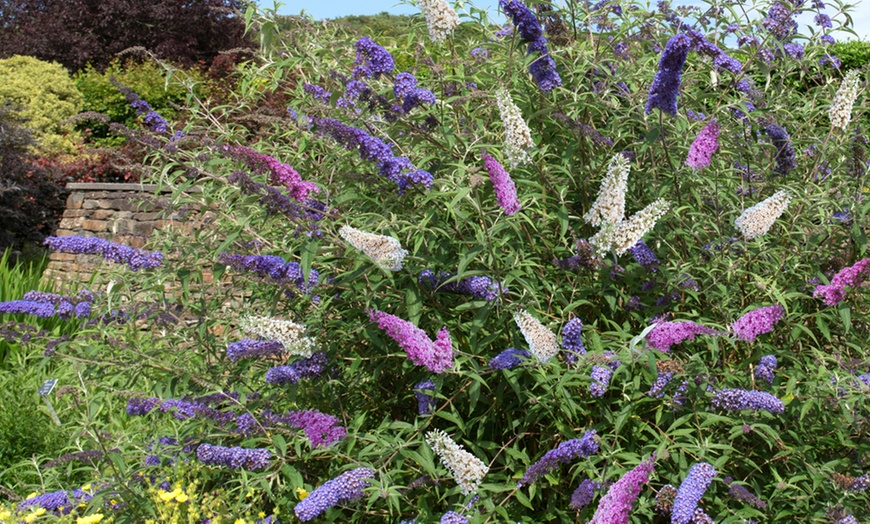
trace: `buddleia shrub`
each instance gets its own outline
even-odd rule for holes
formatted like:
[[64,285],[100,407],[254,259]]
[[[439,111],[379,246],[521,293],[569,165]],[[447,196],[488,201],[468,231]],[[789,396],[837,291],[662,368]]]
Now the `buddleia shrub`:
[[0,90],[0,102],[14,104],[18,109],[20,116],[26,120],[26,125],[33,130],[40,151],[48,154],[67,153],[72,152],[79,138],[64,121],[77,114],[82,108],[82,97],[70,77],[69,72],[57,63],[43,61],[27,56],[14,56],[0,61],[0,73],[5,79]]
[[[84,365],[82,382],[101,385],[80,408],[81,425],[103,424],[119,449],[103,491],[124,499],[118,520],[158,514],[144,481],[191,462],[205,466],[204,490],[225,489],[233,504],[221,516],[262,514],[306,521],[579,522],[833,521],[866,515],[867,385],[866,217],[862,114],[866,106],[863,84],[838,70],[821,33],[803,39],[793,29],[793,3],[764,4],[761,18],[746,25],[723,9],[674,11],[664,2],[652,13],[614,2],[542,15],[545,24],[558,29],[561,45],[550,44],[533,14],[516,1],[501,3],[516,27],[512,31],[460,17],[478,42],[464,46],[447,36],[454,22],[448,5],[425,1],[431,27],[411,34],[416,62],[399,70],[393,50],[327,25],[283,35],[252,9],[247,16],[265,34],[259,62],[243,70],[236,104],[194,105],[184,130],[152,117],[150,130],[124,132],[151,148],[152,182],[172,190],[171,204],[189,212],[154,237],[143,252],[83,239],[51,239],[51,247],[73,253],[95,253],[123,264],[106,274],[100,317],[50,358]],[[266,86],[283,91],[289,105],[285,114],[250,118],[272,132],[253,134],[245,123]],[[819,78],[799,93],[788,81],[803,74]],[[739,47],[723,47],[733,33]]]

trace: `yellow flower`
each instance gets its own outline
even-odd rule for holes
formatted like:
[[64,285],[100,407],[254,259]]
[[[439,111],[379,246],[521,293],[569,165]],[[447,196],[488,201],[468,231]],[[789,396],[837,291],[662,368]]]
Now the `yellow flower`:
[[301,487],[296,487],[296,492],[297,496],[300,501],[303,500],[308,497],[309,493],[308,491]]
[[182,493],[176,496],[175,500],[180,503],[183,503],[189,500],[189,498],[186,494],[182,492]]
[[258,515],[261,519],[265,517],[266,516],[265,512],[261,511],[258,514]]
[[104,518],[103,514],[96,514],[85,517],[80,517],[76,519],[76,524],[95,524],[99,522]]
[[89,483],[81,487],[81,489],[84,491],[87,491],[91,489],[92,485]]
[[42,516],[40,515],[45,515],[45,508],[36,508],[36,510],[32,513],[35,513],[37,517]]
[[26,500],[28,500],[36,497],[38,494],[37,492],[33,492],[28,495],[27,494]]
[[245,520],[243,519],[238,519],[233,523],[236,524],[247,524]]
[[34,521],[37,517],[35,514],[32,513],[27,515],[24,518],[24,522],[28,524]]
[[11,518],[11,512],[7,510],[3,510],[5,511],[0,511],[0,520],[4,521]]

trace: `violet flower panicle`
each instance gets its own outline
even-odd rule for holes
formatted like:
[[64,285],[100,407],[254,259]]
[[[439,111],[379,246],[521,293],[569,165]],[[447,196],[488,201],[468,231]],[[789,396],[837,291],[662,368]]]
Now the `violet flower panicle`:
[[501,164],[493,157],[483,152],[484,166],[487,170],[493,186],[499,206],[502,207],[506,215],[512,215],[518,212],[521,207],[518,201],[517,196],[516,187],[510,176]]
[[410,322],[377,310],[368,310],[370,319],[382,329],[406,351],[408,360],[412,361],[415,365],[422,365],[434,373],[440,373],[453,366],[453,355],[452,344],[449,333],[446,328],[442,328],[437,335],[435,341],[430,340],[423,330],[415,326]]
[[698,171],[710,165],[711,157],[718,147],[719,128],[717,121],[714,119],[698,133],[690,147],[686,163],[693,170]]
[[865,277],[870,271],[870,258],[865,258],[848,267],[841,270],[832,278],[830,285],[819,285],[813,293],[813,297],[821,297],[826,305],[830,306],[834,306],[846,299],[846,287],[854,289],[862,283]]
[[731,325],[731,329],[735,334],[738,340],[751,342],[761,334],[771,332],[776,324],[785,317],[785,309],[780,305],[771,305],[773,306],[760,307],[746,313]]
[[599,447],[595,430],[588,430],[583,437],[562,442],[554,449],[549,451],[540,459],[528,468],[523,477],[518,483],[518,487],[528,486],[535,483],[538,479],[554,470],[561,464],[569,464],[578,459],[588,457],[598,452]]
[[611,485],[606,494],[601,498],[597,510],[588,524],[628,524],[630,512],[633,504],[641,492],[642,486],[648,482],[650,476],[654,470],[656,455],[654,454],[623,475],[618,481]]
[[681,82],[682,70],[691,47],[691,40],[686,34],[679,34],[670,38],[666,44],[659,61],[658,70],[650,87],[648,100],[644,111],[648,114],[652,112],[653,108],[657,108],[671,115],[677,115],[677,99]]
[[294,507],[294,513],[301,521],[306,522],[320,515],[328,509],[341,503],[357,501],[362,498],[364,494],[363,490],[374,477],[374,471],[369,468],[363,467],[345,472],[331,480],[326,482],[311,493]]
[[691,468],[687,476],[680,485],[673,503],[673,508],[671,514],[671,520],[672,524],[689,524],[694,516],[695,510],[697,506],[716,474],[716,472],[712,465],[703,462],[694,464]]

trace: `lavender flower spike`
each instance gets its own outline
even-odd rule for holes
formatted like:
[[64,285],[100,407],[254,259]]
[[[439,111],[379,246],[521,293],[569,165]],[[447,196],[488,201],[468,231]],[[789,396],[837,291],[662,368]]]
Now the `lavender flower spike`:
[[590,503],[594,497],[595,493],[600,487],[599,483],[590,479],[585,479],[580,484],[573,492],[569,506],[573,510],[578,511]]
[[777,367],[778,363],[776,357],[773,355],[767,355],[761,357],[760,361],[754,373],[756,378],[767,381],[771,385],[774,379],[774,371]]
[[289,365],[277,366],[268,370],[265,376],[266,382],[277,385],[292,384],[296,384],[302,379],[314,378],[322,374],[327,365],[327,360],[325,352],[319,350],[310,357],[298,360]]
[[430,380],[426,380],[418,383],[414,388],[414,394],[418,404],[418,415],[428,415],[432,414],[434,407],[438,404],[434,396],[436,385],[434,381]]
[[75,254],[91,254],[100,255],[105,259],[113,262],[126,264],[132,271],[155,268],[161,266],[163,261],[163,254],[159,252],[152,252],[136,249],[99,238],[93,237],[66,236],[64,237],[46,237],[44,243],[48,247],[55,250]]
[[586,354],[586,349],[582,340],[582,333],[583,323],[579,318],[575,318],[568,321],[562,329],[562,346],[566,351],[566,360],[569,364],[577,361],[579,355]]
[[784,403],[776,397],[768,393],[759,391],[735,389],[723,389],[716,392],[712,401],[713,406],[728,411],[737,411],[750,410],[757,411],[762,410],[767,411],[773,414],[780,414],[784,412]]
[[590,376],[592,380],[589,389],[593,397],[602,397],[605,393],[613,374],[613,370],[608,367],[595,365],[592,369]]
[[695,336],[700,334],[713,335],[719,334],[716,330],[695,323],[691,321],[667,321],[657,323],[655,327],[646,336],[647,344],[651,347],[663,352],[668,352],[673,345],[677,345],[686,340],[692,340]]
[[658,65],[658,70],[650,87],[648,100],[645,109],[646,114],[651,113],[653,108],[657,108],[671,115],[677,115],[677,99],[680,87],[682,70],[691,47],[691,40],[686,34],[679,34],[669,39],[664,49]]
[[698,171],[710,165],[711,157],[718,147],[719,128],[717,122],[714,118],[710,123],[699,132],[690,147],[686,163],[692,169]]
[[854,288],[861,284],[868,273],[870,273],[870,258],[866,258],[857,262],[853,265],[840,270],[832,279],[830,285],[819,285],[813,293],[813,297],[822,297],[826,305],[830,306],[834,306],[846,299],[846,287]]
[[500,370],[512,369],[520,365],[528,359],[531,355],[530,351],[513,348],[508,348],[489,361],[489,368],[495,371]]
[[582,438],[569,440],[561,443],[558,447],[548,452],[539,460],[527,469],[523,477],[518,483],[518,487],[528,486],[535,483],[538,479],[557,468],[559,464],[569,464],[578,459],[588,457],[598,452],[599,448],[595,430],[588,430]]
[[364,494],[363,489],[369,484],[369,480],[374,478],[374,471],[364,467],[348,471],[325,483],[313,491],[295,506],[294,512],[301,521],[306,522],[320,515],[328,509],[341,503],[357,501],[362,498]]
[[649,481],[649,476],[653,472],[656,458],[656,454],[653,454],[613,484],[601,500],[598,507],[589,524],[628,524],[630,511],[634,502],[639,495],[643,485]]
[[484,162],[484,166],[487,170],[494,189],[499,206],[502,207],[506,215],[512,215],[518,212],[521,207],[517,199],[517,194],[515,185],[510,176],[500,163],[493,157],[485,153],[482,156]]
[[692,519],[698,504],[712,480],[716,473],[715,469],[708,463],[696,463],[691,467],[687,476],[680,485],[673,503],[672,516],[671,520],[672,524],[688,524]]
[[434,373],[440,373],[453,366],[453,355],[452,344],[449,333],[445,327],[440,330],[435,341],[430,340],[423,330],[415,326],[410,322],[377,310],[368,310],[370,318],[405,350],[409,359],[416,365],[422,365]]
[[200,444],[197,449],[197,458],[205,464],[222,466],[234,469],[258,470],[267,467],[272,456],[268,450],[264,449],[247,449],[239,447],[234,447],[230,448],[221,446],[215,446],[207,444]]

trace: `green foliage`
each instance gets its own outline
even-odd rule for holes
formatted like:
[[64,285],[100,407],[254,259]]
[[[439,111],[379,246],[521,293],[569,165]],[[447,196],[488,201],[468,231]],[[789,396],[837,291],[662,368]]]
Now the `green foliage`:
[[72,152],[80,139],[77,134],[71,131],[71,127],[61,123],[80,112],[82,105],[82,97],[76,88],[67,71],[59,64],[52,62],[46,62],[27,56],[14,56],[0,61],[0,75],[4,80],[0,87],[0,103],[10,102],[20,107],[20,114],[27,122],[27,126],[34,131],[39,151],[47,154],[66,153]]
[[[831,522],[835,513],[867,520],[867,495],[834,480],[865,475],[870,447],[870,408],[863,376],[869,370],[870,300],[863,289],[850,289],[846,301],[831,307],[812,295],[838,271],[867,256],[867,237],[865,93],[855,103],[849,133],[831,127],[829,113],[842,73],[816,66],[827,49],[811,41],[801,61],[782,55],[770,64],[753,54],[732,52],[744,64],[740,75],[716,70],[712,61],[693,51],[682,72],[677,116],[643,110],[661,54],[648,52],[652,42],[661,47],[675,34],[664,13],[624,10],[619,24],[571,4],[572,11],[554,13],[578,35],[607,31],[612,38],[582,38],[549,48],[564,85],[543,94],[528,73],[532,60],[519,38],[496,39],[488,25],[468,23],[475,38],[432,44],[420,23],[390,47],[401,69],[364,81],[369,90],[348,108],[337,105],[355,65],[354,36],[341,27],[311,23],[282,31],[251,9],[247,15],[261,29],[263,53],[243,69],[235,99],[218,105],[191,104],[185,141],[142,134],[155,168],[150,181],[174,191],[166,201],[189,218],[158,233],[147,247],[167,254],[164,266],[150,271],[106,270],[111,285],[99,296],[99,314],[128,309],[134,322],[89,322],[47,362],[78,373],[83,395],[73,417],[84,447],[118,447],[100,473],[126,508],[115,513],[116,522],[146,522],[167,509],[139,479],[154,477],[200,481],[189,507],[211,507],[204,493],[220,490],[226,518],[295,511],[298,489],[311,492],[347,469],[370,467],[376,473],[363,498],[331,508],[314,522],[436,521],[447,511],[463,512],[472,522],[589,522],[601,497],[580,511],[569,508],[570,494],[584,478],[613,483],[655,452],[655,473],[632,506],[630,523],[670,521],[655,514],[655,494],[667,484],[679,486],[694,463],[709,462],[718,472],[701,505],[716,522]],[[584,253],[582,241],[600,232],[582,219],[594,204],[611,158],[625,151],[632,161],[624,197],[627,217],[661,197],[673,207],[643,238],[660,260],[653,270],[627,254],[604,253],[591,264],[570,266],[556,261]],[[294,354],[230,361],[226,346],[253,335],[239,328],[245,315],[270,316],[303,324],[330,362],[322,376],[279,385],[264,380],[269,369],[301,360]],[[506,216],[483,166],[482,150],[509,166],[496,90],[510,92],[534,141],[530,163],[508,167],[522,210]],[[555,335],[573,318],[582,319],[586,352],[573,361],[565,350],[546,363],[533,358],[512,370],[492,370],[489,361],[506,348],[530,348],[513,317],[525,309]],[[445,325],[452,341],[453,365],[437,375],[410,360],[402,347],[369,319],[372,308],[409,320],[431,339]],[[439,428],[489,467],[476,501],[463,493],[424,437]],[[271,414],[314,409],[338,418],[348,436],[326,447],[315,447],[300,429],[270,420]],[[385,271],[338,233],[344,225],[390,237],[408,251],[400,271]],[[259,472],[202,465],[194,448],[204,443],[269,450],[270,464]],[[314,288],[225,265],[223,253],[282,256],[304,275],[319,272]],[[559,465],[528,487],[516,484],[549,450],[595,429],[600,452]],[[780,190],[788,190],[793,200],[767,233],[748,241],[733,225],[742,212]],[[449,283],[486,275],[505,292],[492,302],[433,288],[419,278],[423,270],[451,272]],[[768,392],[783,402],[783,412],[717,409],[712,399],[723,387]],[[432,187],[413,183],[401,192],[372,158],[387,148],[433,175]],[[692,321],[714,329],[659,352],[644,340],[653,321]],[[436,103],[397,113],[394,77],[407,68],[437,97]],[[781,304],[785,317],[751,342],[739,339],[731,325],[749,310]],[[714,117],[720,125],[719,146],[708,167],[695,171],[685,164],[693,138]],[[787,128],[796,163],[786,175],[775,175],[779,147],[768,134],[772,122]],[[329,136],[323,118],[334,118],[373,138],[346,146]],[[166,403],[135,416],[123,409],[130,398],[198,402],[192,413]],[[320,190],[297,202],[276,186],[294,176],[290,166]],[[436,385],[434,413],[418,414],[414,386],[430,378]],[[258,110],[268,89],[283,94],[291,111],[265,115]],[[616,369],[603,395],[593,395],[591,370],[609,363]],[[780,362],[771,385],[753,373],[763,355],[775,355]],[[729,494],[728,476],[768,504],[757,508]],[[250,146],[272,157],[245,161],[227,150],[259,136]],[[706,35],[722,34],[733,21],[725,10],[701,27]],[[39,487],[45,491],[69,484],[64,472],[50,472]],[[660,371],[675,373],[660,397],[649,392]],[[333,93],[326,103],[305,92],[307,82]],[[155,451],[153,441],[167,435],[176,441]],[[239,431],[242,416],[256,420],[250,431]],[[789,82],[812,77],[800,93]],[[14,486],[24,492],[34,484],[25,479]],[[489,57],[470,57],[479,44]],[[749,94],[737,81],[754,79]],[[240,173],[273,191],[240,180]]]
[[839,58],[845,70],[856,69],[863,69],[870,61],[870,42],[855,40],[838,42],[833,45],[831,54]]

